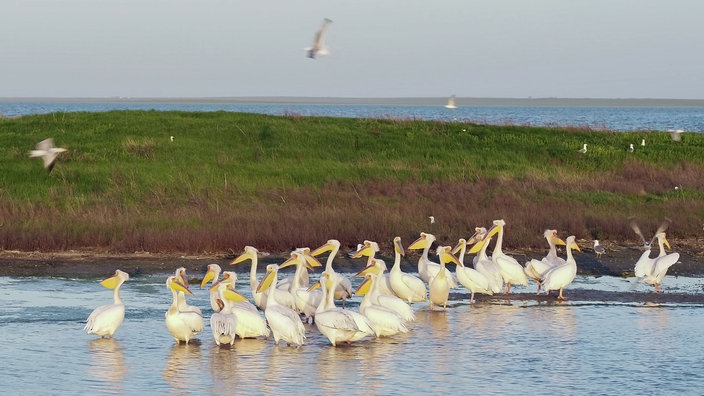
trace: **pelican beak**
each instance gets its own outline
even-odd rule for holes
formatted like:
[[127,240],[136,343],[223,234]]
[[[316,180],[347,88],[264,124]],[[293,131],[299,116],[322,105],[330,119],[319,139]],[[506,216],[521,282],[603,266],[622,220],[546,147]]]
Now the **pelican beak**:
[[230,301],[235,302],[241,302],[248,301],[246,297],[234,290],[227,288],[226,288],[223,293],[224,298],[225,298]]
[[668,249],[671,249],[669,242],[668,243],[667,239],[663,238],[663,241],[665,245]]
[[356,296],[361,296],[365,295],[369,292],[371,285],[371,279],[370,277],[366,277],[366,278],[360,285],[357,289],[355,293]]
[[170,287],[173,290],[183,292],[190,295],[193,295],[189,288],[176,278],[175,280],[171,282]]
[[[214,283],[209,289],[209,291],[213,291],[217,290],[220,284],[224,281],[225,281],[225,278],[222,279]],[[205,281],[204,283],[206,283]],[[202,289],[202,286],[201,287]]]
[[319,247],[310,253],[311,256],[317,256],[324,253],[332,250],[333,249],[333,245],[329,243],[327,243]]
[[253,258],[251,254],[249,252],[245,252],[240,255],[231,262],[230,265],[238,264],[239,263]]
[[322,287],[320,279],[318,282],[316,282],[310,286],[307,290],[309,292],[310,292],[317,289]]
[[214,279],[215,275],[215,272],[209,269],[208,272],[207,272],[202,281],[200,285],[200,288],[203,289],[207,283]]
[[395,253],[397,253],[401,255],[401,256],[405,256],[405,252],[403,247],[401,243],[401,239],[399,237],[395,237],[397,238],[394,238],[394,245]]
[[378,275],[380,271],[377,267],[373,265],[369,265],[357,273],[354,277],[362,277],[369,273],[376,274]]
[[479,231],[476,231],[465,243],[466,245],[470,245],[475,243],[481,240],[481,238],[479,238]]
[[412,243],[408,246],[408,249],[415,250],[420,249],[424,249],[429,246],[427,239],[424,233],[422,233],[420,238],[419,238]]
[[553,236],[553,241],[555,244],[556,245],[561,245],[566,246],[566,245],[565,241],[564,241],[558,237],[557,236]]
[[465,247],[467,242],[465,240],[461,239],[457,242],[459,243],[453,248],[451,252],[454,254],[456,254],[461,251],[462,248]]
[[184,270],[182,271],[180,271],[179,277],[181,281],[182,284],[187,288],[189,288],[190,285],[186,275],[186,271]]
[[117,286],[119,282],[119,278],[117,273],[117,271],[115,275],[100,282],[101,285],[109,289],[115,289]]
[[356,251],[352,258],[359,258],[363,256],[368,256],[366,257],[372,256],[373,252],[371,248],[371,244],[369,244],[365,243],[364,247]]
[[467,253],[472,254],[478,253],[488,241],[489,239],[485,237],[485,238],[478,241],[477,241]]
[[298,263],[299,257],[297,253],[296,254],[292,254],[290,258],[280,265],[279,264],[279,269],[281,269],[289,266],[294,265]]
[[259,284],[256,290],[256,293],[261,293],[269,288],[273,281],[277,275],[277,271],[267,271],[267,273],[264,278]]
[[491,237],[496,234],[500,231],[502,227],[499,225],[493,225],[489,230],[487,233],[487,234],[484,239]]
[[462,266],[462,265],[459,261],[449,250],[444,250],[446,251],[443,251],[438,255],[440,260],[445,264],[452,263],[458,266]]
[[304,254],[305,262],[306,267],[311,271],[314,271],[315,266],[316,267],[322,267],[322,265],[318,259],[311,254]]
[[577,242],[572,242],[571,246],[570,246],[571,248],[581,252],[581,250],[577,244],[575,243]]

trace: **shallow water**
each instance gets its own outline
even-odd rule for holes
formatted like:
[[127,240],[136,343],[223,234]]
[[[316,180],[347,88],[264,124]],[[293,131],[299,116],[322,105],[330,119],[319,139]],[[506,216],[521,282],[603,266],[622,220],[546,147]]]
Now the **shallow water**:
[[[468,304],[459,289],[446,312],[429,312],[427,304],[415,304],[417,319],[407,335],[364,341],[348,346],[332,347],[314,326],[307,325],[307,343],[299,348],[274,345],[272,340],[238,340],[232,349],[219,348],[214,344],[208,323],[210,313],[207,291],[195,288],[189,303],[203,308],[206,325],[197,345],[176,345],[164,326],[164,314],[170,303],[171,295],[164,285],[165,275],[133,276],[120,291],[127,308],[125,320],[112,341],[83,333],[85,319],[95,306],[111,302],[112,292],[99,286],[96,279],[0,277],[0,300],[4,306],[0,314],[0,353],[5,357],[0,382],[23,394],[41,393],[58,394],[76,393],[237,394],[300,392],[315,394],[349,393],[358,394],[438,393],[442,391],[485,394],[530,393],[608,394],[697,393],[704,379],[704,315],[703,304],[670,304],[655,307],[640,303],[625,303],[570,301],[561,304],[526,301]],[[570,288],[641,291],[649,288],[628,279],[606,277],[596,278],[579,276]],[[702,293],[702,278],[668,277],[664,281],[665,292]],[[246,273],[237,282],[243,294],[250,296]],[[357,297],[349,305],[355,310],[358,303]],[[516,291],[535,291],[533,286]]]

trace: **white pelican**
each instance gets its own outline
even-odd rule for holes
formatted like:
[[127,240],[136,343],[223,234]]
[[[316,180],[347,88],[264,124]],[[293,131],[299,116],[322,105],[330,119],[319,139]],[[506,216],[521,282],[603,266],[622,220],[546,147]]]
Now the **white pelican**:
[[[265,317],[273,335],[276,345],[281,340],[285,341],[289,347],[292,344],[299,346],[303,344],[305,338],[305,328],[298,314],[292,309],[279,303],[272,292],[267,295],[267,300],[265,312]],[[260,294],[269,288],[276,289],[277,279],[279,266],[275,264],[271,264],[267,266],[267,273],[256,289]]]
[[543,233],[550,247],[548,254],[540,260],[532,259],[525,264],[524,271],[528,277],[532,278],[536,283],[538,287],[538,293],[539,295],[543,284],[541,283],[545,273],[552,268],[563,265],[565,264],[565,260],[558,256],[556,250],[556,245],[565,245],[565,242],[557,236],[557,231],[548,229]]
[[[279,269],[296,264],[296,270],[290,288],[289,293],[294,296],[296,310],[304,315],[307,321],[309,318],[314,321],[315,312],[322,298],[322,292],[318,290],[309,290],[307,286],[301,281],[302,274],[307,272],[308,269],[313,270],[313,266],[309,263],[317,261],[314,257],[310,256],[308,248],[302,248],[291,252],[291,257],[279,266]],[[318,267],[322,265],[318,262]]]
[[[331,273],[335,273],[332,264],[335,257],[336,257],[340,247],[340,242],[335,239],[330,239],[323,245],[311,252],[311,256],[317,256],[323,253],[330,251],[326,264],[325,272]],[[334,299],[338,300],[342,300],[343,306],[346,304],[346,299],[351,297],[353,292],[351,282],[347,277],[340,275],[341,280],[337,288],[334,293]]]
[[[179,310],[184,312],[187,311],[192,311],[198,313],[202,318],[202,312],[200,308],[192,305],[188,305],[183,291],[178,291],[177,295],[178,299]],[[189,288],[190,286],[187,277],[186,270],[184,267],[180,267],[175,271],[175,275],[180,279],[180,283],[184,285],[189,291],[188,295],[192,293]]]
[[232,312],[232,303],[246,300],[246,298],[238,293],[227,288],[230,286],[228,281],[218,281],[209,290],[217,292],[220,300],[224,304],[221,310],[212,314],[210,320],[210,325],[214,339],[217,345],[226,344],[233,345],[236,338],[237,317]]
[[[375,263],[375,255],[380,249],[378,243],[369,240],[365,240],[362,245],[358,245],[358,249],[352,257],[353,258],[358,258],[366,255],[368,258],[366,267],[354,276],[363,276],[363,274],[359,274],[368,267],[374,265],[379,265],[379,271],[383,273],[387,269],[384,262],[379,263]],[[380,293],[388,295],[395,295],[391,287],[390,282],[389,274],[384,273],[383,276],[379,276],[379,281]]]
[[[245,246],[244,252],[230,263],[232,265],[240,263],[251,259],[250,280],[250,285],[251,291],[255,305],[265,311],[267,300],[267,295],[269,291],[263,292],[256,292],[260,283],[257,279],[258,253],[257,249],[251,246]],[[279,303],[292,309],[295,309],[295,300],[288,290],[290,286],[290,282],[286,281],[286,288],[278,287],[274,289],[275,297]]]
[[477,240],[474,246],[470,249],[469,254],[478,253],[473,260],[475,269],[486,276],[489,281],[490,289],[493,293],[499,293],[503,286],[503,279],[498,267],[486,253],[486,251],[491,241],[491,237],[485,227],[477,227],[474,236],[469,240]]
[[577,251],[581,251],[579,247],[575,242],[575,236],[568,236],[566,239],[566,251],[567,257],[566,264],[555,267],[547,271],[544,276],[542,283],[547,295],[552,290],[559,290],[558,300],[564,300],[563,293],[563,288],[569,285],[575,278],[577,271],[577,267],[576,262],[572,254],[572,249],[576,249]]
[[316,310],[316,319],[315,324],[319,331],[335,346],[340,342],[350,343],[371,336],[376,336],[371,322],[361,313],[339,308],[334,305],[334,300],[332,293],[339,279],[339,274],[332,274],[323,272],[319,281],[324,296]]
[[84,330],[89,334],[95,334],[101,336],[101,338],[111,338],[115,332],[122,323],[124,319],[125,307],[119,295],[119,289],[124,282],[129,279],[129,274],[118,269],[113,276],[100,282],[102,286],[113,290],[113,304],[102,305],[94,309],[88,317]]
[[179,307],[178,296],[178,292],[192,294],[190,290],[181,282],[181,278],[177,276],[171,276],[167,278],[166,285],[172,292],[173,300],[171,305],[165,315],[165,322],[168,330],[177,343],[183,342],[187,343],[203,330],[203,319],[201,314],[194,311],[181,311]]
[[369,319],[377,337],[394,335],[400,333],[404,333],[408,332],[405,322],[398,313],[391,309],[382,305],[377,304],[372,301],[373,297],[371,291],[377,287],[375,283],[377,275],[372,272],[365,274],[365,280],[359,285],[356,295],[364,295],[359,307],[359,312]]
[[[425,232],[421,232],[420,237],[408,246],[408,249],[424,249],[418,263],[418,272],[421,279],[427,283],[430,284],[432,278],[437,275],[440,269],[440,264],[431,261],[427,255],[432,244],[436,239],[434,235]],[[445,269],[446,275],[449,280],[451,288],[457,288],[458,286],[451,272],[447,269]]]
[[464,258],[466,251],[467,241],[463,238],[458,241],[458,245],[453,249],[452,253],[455,254],[460,253],[457,257],[459,264],[456,268],[456,276],[460,284],[461,284],[471,292],[470,303],[475,303],[474,296],[476,292],[489,295],[494,294],[490,288],[489,280],[485,275],[473,268],[464,266]]
[[29,157],[41,157],[43,161],[44,167],[49,173],[52,171],[56,163],[57,158],[60,153],[68,151],[67,149],[63,148],[58,148],[54,146],[53,138],[48,138],[36,144],[36,149],[29,152]]
[[[200,288],[203,289],[208,282],[213,281],[213,285],[219,281],[219,276],[221,272],[221,267],[217,264],[209,264],[207,267],[207,271],[201,283]],[[220,312],[223,307],[223,302],[220,298],[218,290],[211,289],[209,297],[211,307],[215,313]]]
[[384,306],[391,309],[401,316],[405,321],[410,322],[415,320],[415,315],[410,305],[394,294],[385,294],[381,287],[385,282],[384,271],[386,270],[386,266],[382,259],[373,259],[372,265],[368,266],[356,275],[366,277],[367,273],[372,273],[376,275],[375,281],[373,284],[374,287],[369,290],[372,303]]
[[328,54],[329,52],[327,48],[324,43],[325,34],[328,28],[328,25],[333,21],[325,17],[322,24],[316,32],[314,38],[313,42],[311,47],[305,48],[308,58],[314,59],[318,56],[323,56]]
[[593,249],[597,257],[598,260],[603,253],[607,252],[602,244],[601,246],[599,240],[594,240],[594,244]]
[[649,257],[651,249],[649,248],[644,252],[636,264],[634,271],[635,276],[642,282],[655,286],[655,292],[660,292],[660,283],[665,276],[669,267],[677,263],[679,259],[679,253],[673,253],[667,254],[664,247],[671,248],[664,232],[659,232],[655,237],[658,241],[660,252],[658,256],[652,259]]
[[401,238],[397,236],[394,239],[395,261],[389,274],[389,282],[393,292],[400,298],[407,301],[409,303],[427,301],[427,290],[424,282],[419,278],[411,274],[402,272],[400,267],[401,257],[405,252],[401,244]]
[[445,266],[446,263],[453,263],[459,266],[460,265],[458,260],[451,252],[451,246],[441,246],[437,248],[437,253],[440,263],[440,270],[436,276],[432,278],[429,287],[430,309],[433,310],[433,304],[438,305],[442,305],[444,311],[446,308],[447,302],[449,298],[450,284],[450,278],[446,275]]
[[579,153],[583,153],[583,154],[587,152],[587,145],[588,144],[584,143],[582,148],[578,150]]
[[519,285],[528,286],[528,281],[523,266],[518,263],[514,258],[503,253],[502,249],[503,235],[504,233],[503,228],[505,224],[505,220],[494,220],[492,228],[488,233],[488,235],[498,234],[495,246],[492,255],[492,260],[499,268],[505,285],[504,294],[509,294],[511,290],[511,285]]
[[451,95],[448,99],[445,108],[452,109],[456,109],[457,107],[455,102],[456,96],[457,95]]
[[[231,300],[230,311],[237,319],[234,333],[241,338],[248,338],[269,337],[270,331],[265,320],[260,314],[255,305],[250,302],[246,297],[236,297],[230,293]],[[219,282],[227,286],[226,294],[230,291],[236,292],[235,286],[237,278],[237,274],[229,271],[224,271],[223,279]],[[214,284],[210,291],[217,290]],[[240,296],[242,294],[236,293]]]

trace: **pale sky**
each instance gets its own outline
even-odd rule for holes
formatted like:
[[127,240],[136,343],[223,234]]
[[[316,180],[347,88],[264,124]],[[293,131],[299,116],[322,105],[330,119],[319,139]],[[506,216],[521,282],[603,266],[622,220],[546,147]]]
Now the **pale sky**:
[[[704,99],[704,0],[298,0],[0,0],[0,97],[230,97],[253,96],[368,97],[443,97],[451,94],[466,97],[655,98]],[[332,19],[327,40],[331,55],[315,60],[307,59],[304,48],[310,46],[315,31],[325,17]]]

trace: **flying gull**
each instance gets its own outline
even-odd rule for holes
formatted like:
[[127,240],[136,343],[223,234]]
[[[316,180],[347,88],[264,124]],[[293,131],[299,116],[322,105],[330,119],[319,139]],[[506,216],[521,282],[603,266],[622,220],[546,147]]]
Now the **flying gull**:
[[67,149],[55,147],[54,143],[52,138],[48,138],[36,144],[36,149],[29,152],[29,157],[42,157],[45,169],[50,173],[53,169],[56,163],[57,158],[60,153],[68,151]]
[[332,20],[325,18],[320,28],[316,31],[312,45],[312,47],[306,48],[308,58],[314,59],[318,56],[323,56],[328,54],[329,52],[327,48],[324,43],[324,37],[328,27]]

